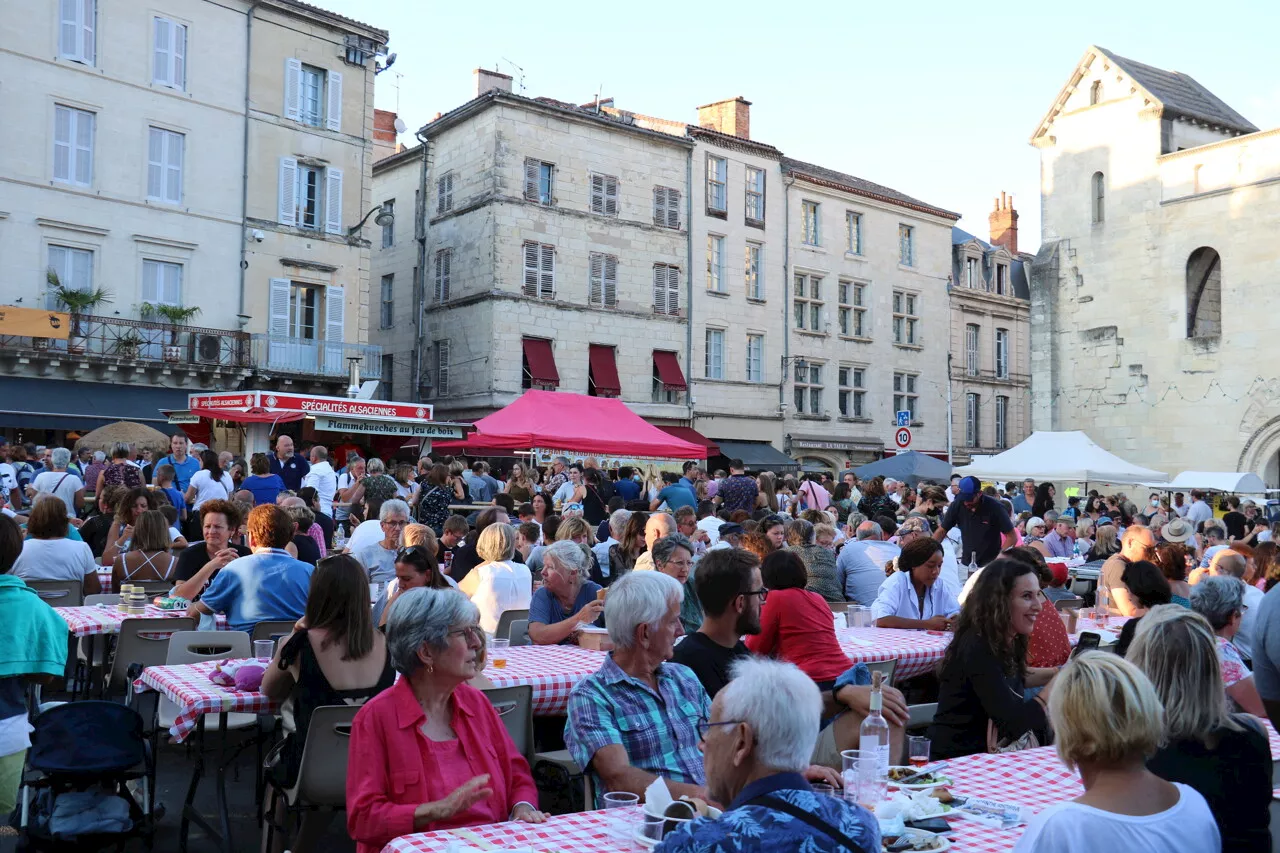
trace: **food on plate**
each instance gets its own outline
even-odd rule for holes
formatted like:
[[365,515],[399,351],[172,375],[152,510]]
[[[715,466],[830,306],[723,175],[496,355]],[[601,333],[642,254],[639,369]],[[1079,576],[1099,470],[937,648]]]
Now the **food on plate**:
[[[912,786],[942,785],[950,784],[951,780],[945,775],[941,773],[927,773],[905,784]],[[894,766],[889,768],[888,779],[890,783],[898,783],[918,773],[918,768],[906,766]]]
[[882,849],[888,853],[904,853],[904,851],[925,851],[942,850],[946,845],[944,840],[937,836],[930,833],[910,832],[899,835],[893,835],[882,837]]
[[937,787],[929,791],[929,795],[938,800],[944,804],[948,804],[953,803],[956,799],[946,787]]
[[681,795],[680,800],[688,803],[693,807],[698,817],[706,817],[710,816],[710,808],[706,801],[700,798]]

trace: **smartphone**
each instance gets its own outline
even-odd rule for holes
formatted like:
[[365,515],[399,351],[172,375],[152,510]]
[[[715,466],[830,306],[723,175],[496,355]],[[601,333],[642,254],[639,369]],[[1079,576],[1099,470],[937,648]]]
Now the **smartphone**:
[[945,819],[938,817],[929,818],[911,821],[905,821],[904,826],[937,834],[946,834],[952,832],[951,826]]
[[1092,632],[1082,632],[1080,636],[1079,640],[1075,648],[1071,653],[1071,657],[1074,658],[1084,651],[1099,649],[1101,638],[1099,634]]

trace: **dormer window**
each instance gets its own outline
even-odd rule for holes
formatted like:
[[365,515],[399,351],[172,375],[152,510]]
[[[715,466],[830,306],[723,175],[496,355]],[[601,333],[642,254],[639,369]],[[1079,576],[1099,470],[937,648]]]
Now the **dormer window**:
[[981,275],[979,259],[974,257],[966,257],[965,262],[965,283],[968,288],[975,289],[981,287]]
[[1097,105],[1102,100],[1101,96],[1102,80],[1094,80],[1091,85],[1090,90],[1089,101],[1090,105]]
[[1008,291],[1008,265],[1003,263],[997,263],[995,266],[995,290],[998,295],[1006,295]]

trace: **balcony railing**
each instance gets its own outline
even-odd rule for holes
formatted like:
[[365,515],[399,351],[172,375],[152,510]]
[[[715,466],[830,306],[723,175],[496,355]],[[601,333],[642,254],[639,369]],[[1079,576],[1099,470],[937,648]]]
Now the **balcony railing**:
[[0,348],[7,350],[43,351],[73,358],[118,359],[126,361],[176,364],[209,368],[248,368],[250,364],[249,334],[238,331],[89,315],[82,315],[74,319],[69,340],[0,335]]
[[963,365],[953,365],[951,372],[952,379],[962,380],[966,379],[999,382],[1006,382],[1012,384],[1028,384],[1031,377],[1027,374],[1016,373],[1005,371],[997,371],[993,369],[969,369]]
[[255,333],[251,338],[252,363],[257,368],[268,372],[313,375],[335,378],[347,377],[348,371],[348,358],[361,357],[360,376],[366,379],[381,379],[382,350],[380,346],[353,343],[321,341]]

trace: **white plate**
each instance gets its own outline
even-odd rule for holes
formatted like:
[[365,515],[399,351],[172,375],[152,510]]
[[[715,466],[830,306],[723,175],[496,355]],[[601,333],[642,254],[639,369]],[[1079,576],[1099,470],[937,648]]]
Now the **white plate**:
[[[929,784],[903,784],[896,782],[891,779],[886,780],[886,785],[902,790],[930,790],[937,787],[945,787],[955,783],[944,773],[934,773],[935,778],[940,778],[946,781],[927,783]],[[913,767],[898,766],[891,766],[889,770],[900,769],[917,770]]]
[[[650,838],[644,835],[644,819],[642,815],[640,826],[636,830],[633,836],[634,840],[643,847],[647,849],[653,849],[660,843],[659,839]],[[707,817],[711,819],[719,819],[723,814],[722,810],[708,805],[708,813]]]
[[[927,853],[940,853],[947,850],[951,847],[951,842],[943,836],[922,830],[910,828],[907,828],[902,835],[907,835],[914,838],[927,839],[931,839],[935,841],[937,845],[928,849]],[[886,849],[882,843],[882,851]],[[909,849],[906,853],[912,853]]]

